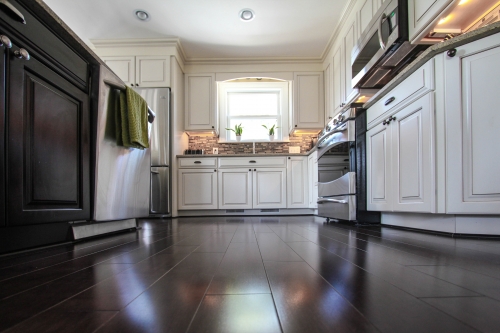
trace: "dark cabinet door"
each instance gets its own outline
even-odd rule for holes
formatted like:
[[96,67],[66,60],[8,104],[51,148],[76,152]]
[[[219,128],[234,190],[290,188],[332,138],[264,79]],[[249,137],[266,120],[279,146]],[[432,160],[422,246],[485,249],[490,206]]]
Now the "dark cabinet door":
[[7,222],[9,226],[52,222],[90,219],[89,168],[89,103],[87,95],[33,57],[29,60],[19,59],[11,54],[20,48],[14,46],[11,51],[8,67],[9,68],[8,111],[8,166]]
[[5,144],[6,126],[5,95],[5,86],[6,82],[5,78],[6,68],[6,47],[0,47],[0,227],[5,225],[6,218],[5,213],[5,197],[6,193],[5,178],[5,167],[6,153]]

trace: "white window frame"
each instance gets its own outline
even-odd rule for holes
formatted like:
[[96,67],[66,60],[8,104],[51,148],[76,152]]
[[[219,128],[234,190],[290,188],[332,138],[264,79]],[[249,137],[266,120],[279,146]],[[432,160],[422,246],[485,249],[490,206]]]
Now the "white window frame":
[[[217,82],[218,92],[219,123],[220,129],[219,142],[238,142],[235,140],[228,140],[228,130],[226,130],[228,121],[227,112],[227,94],[231,92],[237,92],[260,91],[267,88],[278,89],[280,93],[280,114],[278,118],[281,118],[277,126],[278,126],[283,138],[274,140],[273,142],[289,142],[289,121],[290,105],[289,100],[290,82],[286,81],[280,82]],[[244,129],[241,142],[269,142],[269,140],[263,140],[245,139],[245,131]]]

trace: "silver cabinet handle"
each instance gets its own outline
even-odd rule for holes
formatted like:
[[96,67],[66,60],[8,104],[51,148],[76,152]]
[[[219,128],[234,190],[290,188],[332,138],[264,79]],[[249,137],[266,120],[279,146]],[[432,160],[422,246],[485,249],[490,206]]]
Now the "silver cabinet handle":
[[380,18],[379,20],[378,29],[378,37],[380,46],[384,51],[386,48],[386,46],[383,40],[382,31],[382,24],[383,22],[387,17],[385,13],[383,13]]
[[14,51],[14,56],[20,59],[26,60],[30,60],[30,56],[29,52],[25,49],[24,48],[20,48],[19,50]]
[[8,15],[15,20],[24,24],[26,24],[26,22],[22,13],[16,8],[7,0],[0,0],[0,9],[6,13]]
[[317,203],[320,204],[326,202],[330,202],[343,204],[347,204],[349,202],[345,200],[332,199],[330,198],[318,198]]
[[9,49],[12,48],[12,43],[10,39],[6,36],[4,35],[0,35],[0,46],[4,46]]

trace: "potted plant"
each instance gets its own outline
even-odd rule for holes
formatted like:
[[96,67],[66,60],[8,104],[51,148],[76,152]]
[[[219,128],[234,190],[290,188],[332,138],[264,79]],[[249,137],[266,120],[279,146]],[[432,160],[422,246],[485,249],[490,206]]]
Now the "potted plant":
[[274,141],[275,128],[276,129],[280,127],[276,127],[276,125],[275,123],[272,127],[268,127],[265,125],[261,125],[268,130],[269,139],[270,141]]
[[239,125],[236,124],[234,128],[235,129],[227,128],[226,129],[226,130],[230,130],[234,132],[236,136],[236,141],[241,141],[241,137],[243,128],[240,123]]

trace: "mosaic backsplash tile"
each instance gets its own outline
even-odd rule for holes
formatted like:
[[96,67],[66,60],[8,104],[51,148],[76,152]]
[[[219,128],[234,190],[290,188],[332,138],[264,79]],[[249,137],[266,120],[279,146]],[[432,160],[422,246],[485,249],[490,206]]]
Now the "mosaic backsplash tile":
[[[230,154],[253,154],[253,143],[244,142],[242,143],[219,143],[217,137],[201,136],[190,136],[188,149],[203,149],[206,154],[212,154],[213,148],[218,148],[219,152],[219,155]],[[289,138],[290,142],[255,142],[255,154],[262,154],[289,153],[289,146],[300,146],[300,153],[305,153],[313,147],[311,143],[313,136],[307,135],[302,135],[298,136],[290,136]],[[343,144],[333,148],[332,151],[339,152],[347,152],[348,148],[348,144]]]

